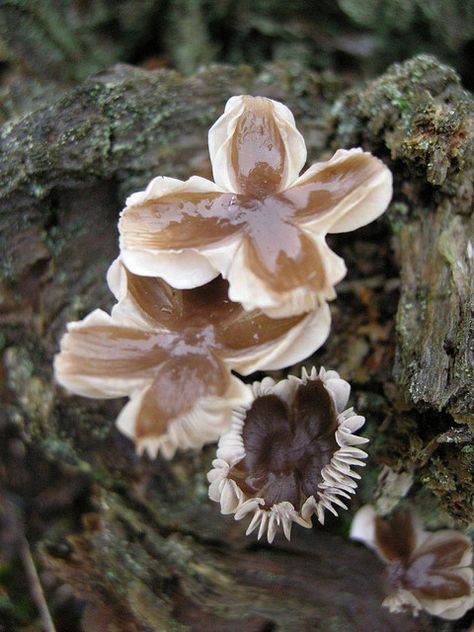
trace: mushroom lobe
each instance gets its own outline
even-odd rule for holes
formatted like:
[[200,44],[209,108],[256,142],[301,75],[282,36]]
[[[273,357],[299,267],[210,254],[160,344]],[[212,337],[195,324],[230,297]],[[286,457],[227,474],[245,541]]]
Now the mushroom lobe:
[[454,538],[442,544],[431,546],[429,537],[425,544],[418,548],[416,546],[415,529],[412,517],[409,512],[400,511],[395,513],[390,522],[379,517],[376,518],[375,529],[377,545],[388,562],[387,571],[387,577],[389,584],[398,589],[402,588],[411,592],[418,598],[441,599],[453,599],[469,596],[471,588],[465,579],[456,573],[456,568],[469,545],[464,541]]
[[321,469],[330,462],[338,446],[334,436],[338,425],[337,414],[333,400],[320,378],[298,386],[290,405],[274,394],[257,397],[247,412],[242,436],[245,450],[245,457],[230,469],[229,475],[246,495],[263,498],[267,509],[280,502],[288,501],[299,511],[308,497],[317,495],[318,487],[322,480]]

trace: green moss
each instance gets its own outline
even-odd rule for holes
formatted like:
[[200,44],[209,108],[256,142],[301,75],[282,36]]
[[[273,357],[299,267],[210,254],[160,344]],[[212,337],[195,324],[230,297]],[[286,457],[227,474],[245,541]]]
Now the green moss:
[[197,70],[199,66],[216,61],[217,47],[211,43],[206,22],[206,14],[208,9],[201,0],[178,0],[171,4],[165,18],[167,27],[165,39],[166,47],[176,69],[185,74],[189,74]]
[[425,484],[428,489],[432,489],[441,496],[447,492],[452,492],[456,490],[456,484],[446,467],[438,457],[433,457],[431,464],[428,469],[428,472],[421,477],[421,481]]
[[459,78],[453,70],[429,55],[421,55],[402,64],[395,64],[379,79],[370,84],[366,91],[349,93],[339,104],[337,110],[337,132],[344,145],[355,145],[364,142],[377,147],[382,141],[390,152],[391,158],[401,161],[414,177],[440,188],[447,193],[461,197],[472,176],[473,156],[473,143],[469,125],[474,113],[474,104],[470,95],[462,89]]
[[400,202],[393,202],[390,206],[386,214],[386,216],[390,224],[391,229],[393,233],[398,234],[406,222],[406,219],[410,212],[410,208],[408,204],[404,202],[398,201]]
[[71,7],[69,2],[48,0],[38,3],[25,0],[2,0],[0,15],[0,35],[3,58],[26,70],[28,74],[59,84],[80,80],[95,72],[99,71],[130,53],[141,40],[156,12],[157,0],[142,0],[138,3],[131,0],[117,0],[113,7],[101,2],[89,2],[86,10],[79,5]]
[[14,390],[18,396],[18,401],[31,419],[38,424],[47,424],[51,416],[54,400],[53,390],[51,384],[50,379],[47,380],[36,374],[36,368],[35,363],[25,348],[9,347],[4,354],[4,362],[8,372],[8,386]]

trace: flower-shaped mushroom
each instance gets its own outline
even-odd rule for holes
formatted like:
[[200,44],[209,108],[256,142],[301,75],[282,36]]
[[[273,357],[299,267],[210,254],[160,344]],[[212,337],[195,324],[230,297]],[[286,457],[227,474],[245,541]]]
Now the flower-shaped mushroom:
[[355,490],[360,476],[351,469],[355,465],[362,466],[367,454],[357,446],[367,443],[368,439],[352,434],[363,425],[365,420],[351,409],[344,410],[349,397],[350,385],[339,377],[338,372],[321,369],[319,375],[314,367],[309,374],[303,369],[301,379],[292,376],[277,383],[268,377],[252,385],[253,401],[234,411],[230,430],[221,437],[212,470],[208,474],[210,499],[220,503],[222,514],[234,513],[236,521],[248,514],[254,514],[246,533],[249,534],[259,525],[258,539],[267,531],[268,542],[272,542],[279,525],[289,540],[293,521],[309,529],[312,515],[316,513],[319,521],[323,523],[326,509],[337,515],[333,505],[347,509],[341,498],[348,499]]
[[110,315],[101,310],[95,310],[81,321],[70,323],[61,343],[61,352],[55,357],[55,370],[57,381],[72,392],[89,397],[100,398],[131,397],[116,421],[119,429],[135,441],[139,452],[147,451],[153,457],[160,449],[165,457],[171,458],[177,448],[201,447],[204,443],[216,440],[229,425],[232,406],[247,401],[249,388],[231,373],[231,368],[245,374],[261,368],[274,369],[299,361],[323,343],[329,330],[329,311],[326,303],[315,313],[274,320],[259,311],[248,312],[228,299],[228,284],[220,277],[205,286],[191,290],[174,290],[161,279],[134,275],[118,260],[109,268],[108,283],[118,300]]
[[382,604],[394,612],[410,611],[416,616],[422,608],[433,615],[448,619],[458,619],[474,606],[473,571],[471,567],[473,554],[471,539],[454,530],[443,530],[431,533],[423,530],[409,511],[397,511],[388,519],[377,516],[373,507],[367,504],[356,513],[351,528],[351,538],[362,541],[376,552],[387,565],[386,577],[390,592]]
[[228,100],[224,113],[209,130],[209,147],[215,183],[200,177],[192,177],[184,182],[169,177],[158,177],[152,180],[145,191],[133,194],[128,199],[119,224],[122,256],[127,267],[136,274],[161,276],[175,288],[192,288],[203,284],[220,274],[230,282],[229,297],[249,310],[259,308],[272,317],[290,316],[317,308],[323,301],[335,298],[334,284],[341,280],[347,271],[344,262],[325,243],[325,234],[351,231],[372,221],[386,209],[392,194],[391,172],[381,161],[360,149],[338,150],[329,161],[314,164],[298,178],[306,159],[305,143],[288,108],[280,103],[263,97],[239,96]]

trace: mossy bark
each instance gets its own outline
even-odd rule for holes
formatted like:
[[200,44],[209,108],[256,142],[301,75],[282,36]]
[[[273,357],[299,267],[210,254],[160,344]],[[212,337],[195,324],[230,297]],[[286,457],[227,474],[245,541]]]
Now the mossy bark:
[[[360,231],[332,239],[332,246],[345,257],[349,271],[332,306],[334,328],[326,346],[312,359],[351,380],[356,408],[367,416],[372,443],[371,457],[358,503],[372,501],[376,479],[383,466],[415,476],[414,497],[422,500],[422,517],[436,525],[449,518],[459,526],[473,525],[473,402],[472,359],[474,339],[472,326],[474,239],[470,218],[472,189],[473,104],[453,71],[429,57],[420,57],[388,70],[381,78],[356,91],[332,77],[314,74],[295,66],[269,66],[257,75],[249,68],[212,67],[186,79],[171,71],[146,71],[122,65],[91,78],[53,104],[4,126],[0,141],[0,203],[2,392],[7,423],[20,429],[35,455],[76,468],[94,484],[91,504],[80,534],[68,540],[51,533],[38,544],[44,560],[87,604],[84,629],[152,630],[367,630],[430,630],[427,620],[391,616],[379,606],[382,599],[382,568],[371,553],[347,542],[348,516],[306,533],[296,530],[291,545],[279,540],[271,548],[244,537],[243,528],[208,502],[205,476],[214,453],[211,445],[201,454],[183,454],[171,463],[136,458],[129,442],[114,429],[114,419],[123,402],[98,402],[68,396],[53,384],[51,361],[66,323],[98,307],[108,308],[113,301],[105,285],[105,271],[117,252],[116,221],[124,196],[158,174],[185,178],[194,174],[211,175],[206,146],[207,131],[230,95],[249,92],[282,100],[292,109],[308,144],[310,160],[328,156],[335,147],[360,145],[387,160],[394,172],[395,196],[387,217]],[[445,513],[433,520],[436,494]]]

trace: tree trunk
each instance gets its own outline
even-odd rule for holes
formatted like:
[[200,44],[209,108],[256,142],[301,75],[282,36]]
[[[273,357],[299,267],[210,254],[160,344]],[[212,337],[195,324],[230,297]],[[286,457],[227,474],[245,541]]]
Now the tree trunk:
[[331,238],[331,246],[345,258],[349,271],[332,306],[333,328],[326,346],[307,362],[337,370],[352,383],[354,406],[367,417],[370,460],[352,508],[394,492],[376,481],[380,472],[414,481],[410,494],[426,524],[436,527],[450,522],[460,528],[473,524],[474,402],[473,378],[474,240],[472,218],[473,100],[462,90],[455,72],[426,55],[393,67],[379,79],[356,91],[331,77],[314,74],[294,66],[268,66],[258,75],[248,68],[212,67],[186,79],[171,71],[146,71],[119,65],[86,81],[51,105],[5,125],[1,137],[0,178],[0,295],[4,382],[2,387],[7,488],[15,491],[14,473],[18,456],[5,446],[16,431],[25,440],[32,477],[48,462],[59,472],[93,485],[77,510],[83,525],[61,524],[44,534],[28,523],[42,560],[86,604],[81,625],[87,631],[223,630],[260,631],[278,630],[369,631],[455,629],[447,625],[390,613],[379,606],[383,598],[383,568],[372,553],[347,540],[350,512],[308,532],[295,528],[291,544],[279,539],[271,547],[244,536],[244,528],[207,499],[206,475],[216,447],[177,456],[172,462],[135,457],[131,444],[113,426],[122,402],[100,402],[69,396],[52,382],[52,358],[67,322],[81,318],[95,307],[109,308],[113,302],[105,282],[105,271],[117,253],[117,218],[125,197],[157,174],[185,178],[194,174],[210,176],[206,132],[232,94],[261,94],[287,103],[307,141],[310,161],[327,156],[338,147],[362,146],[385,160],[394,171],[395,195],[386,217],[356,232]]

